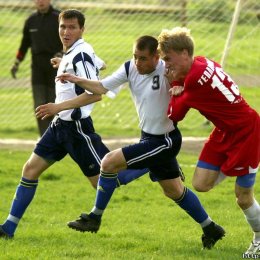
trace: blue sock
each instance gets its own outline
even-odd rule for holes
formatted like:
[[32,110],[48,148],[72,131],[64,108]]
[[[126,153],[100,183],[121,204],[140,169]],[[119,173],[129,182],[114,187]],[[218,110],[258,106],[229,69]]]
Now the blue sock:
[[98,183],[97,191],[96,196],[95,206],[92,210],[89,216],[92,217],[100,219],[102,215],[102,214],[111,198],[114,191],[117,185],[117,178],[118,174],[116,173],[106,173],[101,171]]
[[181,197],[177,200],[174,201],[191,216],[196,222],[201,223],[207,219],[208,219],[208,215],[201,204],[198,198],[191,190],[186,187],[184,187],[184,191]]
[[34,196],[38,184],[38,180],[28,180],[22,177],[20,183],[17,188],[12,204],[8,218],[2,226],[3,230],[10,235],[13,235],[16,229],[18,224],[26,209],[32,200]]
[[123,185],[125,185],[140,177],[149,172],[149,169],[145,168],[146,169],[131,169],[123,170],[118,173],[118,186]]

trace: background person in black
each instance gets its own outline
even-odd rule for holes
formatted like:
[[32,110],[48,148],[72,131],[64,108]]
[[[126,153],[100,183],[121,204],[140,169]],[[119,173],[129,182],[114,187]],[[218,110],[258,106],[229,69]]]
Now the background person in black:
[[[16,74],[18,70],[20,62],[24,59],[29,48],[31,48],[32,60],[31,68],[32,72],[31,80],[34,103],[34,109],[40,105],[55,101],[55,82],[54,80],[57,73],[57,69],[53,68],[50,63],[50,59],[58,55],[58,53],[62,51],[62,44],[59,37],[58,30],[59,26],[58,21],[59,10],[53,8],[51,4],[51,0],[34,0],[37,11],[33,13],[26,19],[23,30],[23,35],[20,46],[17,53],[15,62],[11,70],[12,77],[16,79]],[[52,118],[48,118],[47,120],[37,120],[40,135],[43,135],[49,124]]]

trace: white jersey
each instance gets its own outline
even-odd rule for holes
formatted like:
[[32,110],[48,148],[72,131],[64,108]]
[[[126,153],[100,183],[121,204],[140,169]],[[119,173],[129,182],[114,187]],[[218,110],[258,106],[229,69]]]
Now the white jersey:
[[[87,43],[82,39],[78,39],[72,46],[64,55],[59,66],[58,70],[57,75],[67,72],[85,78],[94,80],[98,80],[98,66],[100,66],[101,61],[99,59],[97,64],[95,57],[94,51],[91,45]],[[62,84],[60,81],[56,81],[56,98],[55,103],[60,103],[67,100],[75,97],[85,92],[85,90],[73,83],[67,82]],[[59,117],[63,120],[69,121],[76,120],[88,117],[91,113],[91,112],[95,104],[90,104],[79,108],[67,110],[59,112]]]
[[150,134],[159,135],[167,133],[175,129],[173,123],[167,116],[167,110],[170,99],[169,90],[170,87],[167,80],[164,75],[165,73],[165,65],[163,60],[159,60],[155,70],[152,73],[144,75],[139,74],[134,63],[133,59],[125,63],[115,72],[111,75],[101,80],[102,85],[107,89],[112,91],[124,83],[128,82],[139,118],[139,127],[145,132]]

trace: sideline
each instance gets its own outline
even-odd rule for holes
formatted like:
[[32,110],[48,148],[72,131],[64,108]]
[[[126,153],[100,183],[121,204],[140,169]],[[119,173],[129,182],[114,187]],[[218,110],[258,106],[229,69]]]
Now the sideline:
[[[0,139],[0,149],[11,149],[28,150],[33,149],[37,141],[38,140],[32,140],[12,139]],[[203,145],[203,144],[206,139],[206,137],[183,137],[182,149],[189,152],[200,150]],[[116,138],[114,139],[106,138],[102,141],[111,149],[115,149],[129,144],[138,142],[140,138]]]

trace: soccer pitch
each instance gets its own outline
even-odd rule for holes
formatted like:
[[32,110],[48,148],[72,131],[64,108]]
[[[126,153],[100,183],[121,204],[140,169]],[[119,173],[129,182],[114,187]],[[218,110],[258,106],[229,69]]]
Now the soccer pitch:
[[[201,201],[212,219],[222,225],[226,230],[226,237],[217,243],[213,250],[202,250],[200,226],[171,201],[163,195],[158,184],[151,182],[148,176],[144,176],[127,186],[123,186],[116,190],[112,199],[104,215],[100,231],[96,234],[77,232],[66,227],[66,222],[78,217],[81,212],[87,212],[93,207],[95,192],[86,179],[70,158],[66,157],[62,162],[56,164],[45,172],[40,179],[39,186],[34,199],[21,221],[13,240],[0,240],[0,259],[114,259],[240,259],[251,241],[252,235],[242,213],[235,202],[234,191],[234,178],[228,179],[209,193],[197,193]],[[0,160],[0,170],[1,184],[0,195],[1,201],[0,208],[1,216],[0,223],[4,221],[7,216],[12,198],[21,175],[22,164],[29,158],[30,151],[10,150],[0,150],[0,157],[6,160]],[[197,158],[197,153],[180,152],[178,159],[186,176],[186,185],[191,188],[191,179]],[[256,186],[255,195],[259,194],[260,188]],[[259,176],[255,182],[259,182]]]

